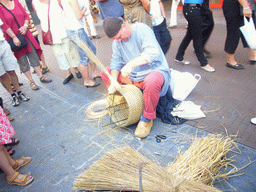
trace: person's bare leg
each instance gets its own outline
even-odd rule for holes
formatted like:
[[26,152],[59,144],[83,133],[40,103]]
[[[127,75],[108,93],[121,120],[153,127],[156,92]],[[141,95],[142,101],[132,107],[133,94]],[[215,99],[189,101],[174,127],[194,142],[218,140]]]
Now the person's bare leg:
[[40,62],[42,66],[42,68],[47,68],[47,66],[45,60],[44,54],[42,52],[41,57],[41,62]]
[[43,75],[41,70],[40,67],[41,66],[36,66],[38,67],[34,67],[34,68],[36,72],[40,79]]
[[227,58],[227,62],[232,65],[236,65],[237,63],[235,59],[234,54],[232,54],[226,53]]
[[87,66],[83,66],[85,65],[80,64],[80,68],[82,76],[83,76],[84,82],[84,86],[92,86],[96,83],[94,81],[90,79],[89,72],[89,67]]
[[15,71],[10,71],[6,72],[8,73],[12,83],[14,87],[14,88],[17,92],[21,90],[20,89],[18,77]]
[[11,89],[11,85],[9,77],[7,73],[3,74],[5,75],[0,76],[0,81],[4,88],[11,94],[13,94],[14,93],[12,87]]
[[97,69],[96,64],[92,61],[90,59],[89,63],[92,71],[92,78],[99,77],[100,77],[100,74],[98,70]]
[[[76,67],[72,68],[74,69],[75,73],[79,73],[79,69]],[[70,71],[70,73],[71,73],[71,72]]]
[[256,61],[256,50],[254,49],[248,48],[249,54],[249,60],[254,61]]
[[[15,164],[15,162],[10,156],[4,146],[5,145],[0,145],[0,169],[4,172],[5,172],[7,176],[7,180],[11,178],[12,178],[15,173],[15,170],[11,166]],[[21,178],[25,175],[20,174],[16,177],[19,179],[23,179]],[[33,176],[28,176],[26,181],[29,181],[32,177]]]
[[70,69],[65,70],[66,72],[66,77],[70,76],[72,74]]

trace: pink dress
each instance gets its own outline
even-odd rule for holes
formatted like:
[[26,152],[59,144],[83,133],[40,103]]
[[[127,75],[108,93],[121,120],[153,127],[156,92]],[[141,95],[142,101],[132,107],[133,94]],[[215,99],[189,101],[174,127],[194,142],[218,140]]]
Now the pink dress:
[[[14,33],[17,34],[20,32],[14,18],[4,7],[0,5],[0,17],[4,24],[0,27],[3,29],[5,39],[8,41],[12,38],[6,33],[7,28],[8,29],[11,28]],[[26,19],[27,20],[30,20],[29,16],[26,11],[18,1],[19,0],[14,0],[14,9],[10,10],[12,13],[16,18],[21,28],[24,24]],[[28,38],[35,48],[39,57],[40,61],[41,59],[41,57],[42,51],[39,45],[33,36],[29,29],[28,29],[25,35],[26,39]],[[28,52],[32,52],[32,50],[29,44],[27,44],[27,46],[14,53],[15,57],[18,59]]]
[[2,145],[6,144],[11,143],[11,139],[15,133],[15,132],[10,122],[6,116],[2,108],[0,106],[0,145]]

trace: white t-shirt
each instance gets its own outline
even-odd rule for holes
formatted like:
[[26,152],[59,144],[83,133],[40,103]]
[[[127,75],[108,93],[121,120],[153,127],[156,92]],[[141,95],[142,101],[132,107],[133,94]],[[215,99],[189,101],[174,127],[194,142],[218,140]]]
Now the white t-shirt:
[[[4,41],[5,40],[4,35],[2,31],[2,28],[0,28],[0,37],[0,41]],[[1,19],[0,20],[0,27],[4,24],[3,23]]]
[[[53,44],[60,44],[62,43],[61,39],[63,39],[66,37],[67,37],[65,25],[62,13],[63,12],[57,1],[50,1],[50,10],[49,14],[50,22],[50,28],[53,40]],[[38,0],[33,0],[33,3],[35,7],[37,14],[37,15],[41,22],[41,27],[44,32],[47,32],[48,30],[48,4],[42,3]]]
[[160,0],[151,0],[150,7],[150,14],[154,17],[156,24],[157,25],[161,24],[163,22],[164,18],[161,13],[160,5],[159,1],[160,3]]
[[[80,29],[84,27],[84,23],[82,19],[80,20],[77,19],[73,10],[68,1],[69,0],[62,0],[61,3],[62,4],[65,15],[65,20],[66,28],[70,30],[76,30]],[[80,8],[84,7],[83,6],[82,4],[81,6],[81,2],[84,0],[78,0],[79,4],[80,4]]]

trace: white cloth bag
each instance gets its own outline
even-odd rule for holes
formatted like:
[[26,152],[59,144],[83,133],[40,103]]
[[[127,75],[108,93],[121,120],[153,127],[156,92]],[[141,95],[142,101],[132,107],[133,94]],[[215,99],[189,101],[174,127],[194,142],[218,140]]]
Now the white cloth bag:
[[173,98],[181,101],[185,100],[187,97],[195,87],[201,78],[202,77],[198,74],[192,75],[191,73],[185,72],[181,72],[173,69],[169,69],[171,70],[171,81],[170,86],[172,93]]
[[197,119],[206,117],[204,113],[201,110],[201,106],[199,105],[194,104],[192,101],[183,101],[175,107],[171,113],[174,116],[178,116],[180,118],[189,119],[189,120],[193,119]]
[[245,38],[248,45],[251,49],[256,49],[256,32],[254,23],[252,18],[249,18],[249,22],[244,16],[244,26],[240,27],[240,29],[242,33]]

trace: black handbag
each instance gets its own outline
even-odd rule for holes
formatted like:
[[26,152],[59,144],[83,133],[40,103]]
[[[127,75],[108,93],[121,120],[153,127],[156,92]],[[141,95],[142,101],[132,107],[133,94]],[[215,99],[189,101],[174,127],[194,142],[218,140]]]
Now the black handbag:
[[[10,45],[13,51],[16,52],[21,49],[27,45],[27,41],[24,36],[20,33],[19,33],[17,34],[16,35],[18,39],[19,39],[21,43],[20,46],[16,46],[13,41],[13,39],[10,39],[8,42]],[[18,27],[19,29],[20,27],[20,26],[17,20],[13,14],[1,3],[0,3],[5,9],[11,13],[15,20]]]

